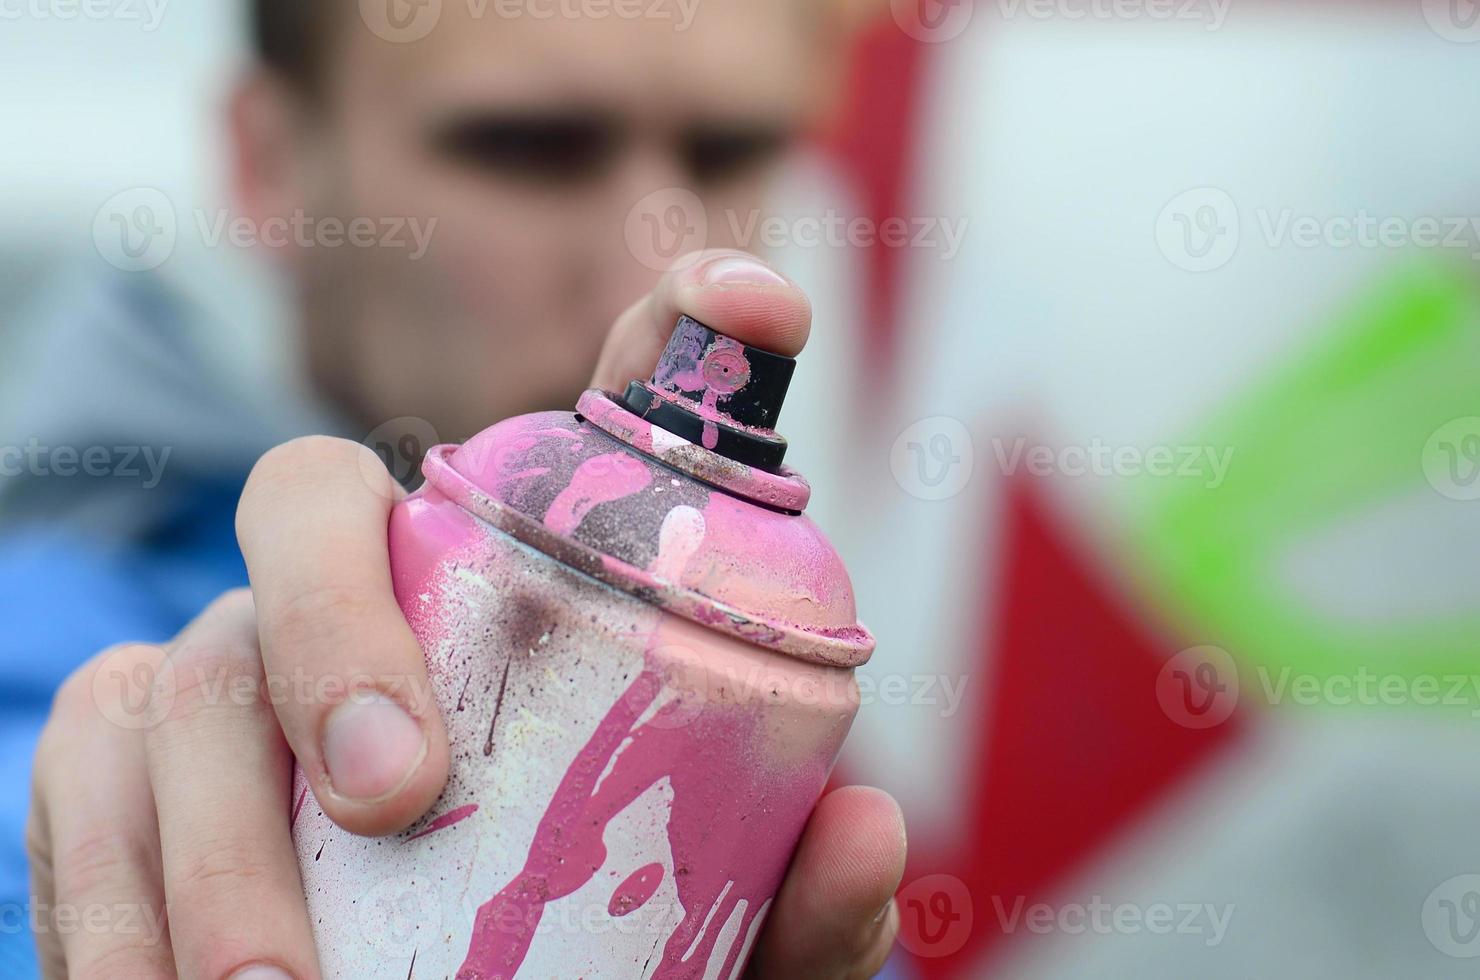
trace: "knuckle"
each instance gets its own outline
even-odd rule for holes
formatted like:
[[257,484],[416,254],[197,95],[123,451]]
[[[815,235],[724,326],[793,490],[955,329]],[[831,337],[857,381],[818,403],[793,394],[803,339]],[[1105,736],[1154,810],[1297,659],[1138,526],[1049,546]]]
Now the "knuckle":
[[68,741],[76,732],[90,728],[101,718],[109,717],[111,711],[149,697],[150,688],[166,655],[164,649],[157,645],[133,643],[116,646],[103,651],[84,664],[67,677],[54,694],[49,718],[43,730],[38,748],[38,757],[49,751],[55,743]]
[[300,591],[273,612],[273,628],[279,642],[292,648],[317,645],[332,639],[347,623],[367,620],[379,615],[385,604],[385,597],[374,588],[343,585],[325,585]]
[[239,593],[229,593],[214,601],[177,639],[170,652],[169,658],[175,671],[190,674],[194,668],[223,669],[233,674],[241,672],[253,673],[260,670],[260,656],[255,643],[255,619],[251,618],[250,595],[244,600]]
[[185,641],[172,655],[170,684],[157,686],[153,708],[159,723],[149,731],[150,737],[167,737],[168,732],[182,727],[194,729],[206,718],[225,708],[247,708],[257,705],[263,694],[261,659],[255,648],[241,641],[222,637],[197,637]]
[[52,850],[50,836],[35,806],[33,806],[27,820],[24,833],[24,844],[29,864],[36,869],[50,869],[52,865]]
[[66,975],[73,980],[160,980],[175,975],[162,963],[159,951],[146,941],[137,940],[104,948],[79,958],[78,962],[68,962]]
[[224,650],[212,649],[192,651],[174,671],[173,683],[167,691],[162,691],[153,706],[157,722],[147,732],[151,744],[158,738],[167,738],[173,732],[183,728],[195,730],[218,710],[227,707],[249,707],[257,701],[261,692],[261,684],[257,683],[260,672],[247,665],[244,660]]
[[238,840],[215,839],[196,842],[185,856],[180,857],[178,866],[169,874],[172,902],[182,900],[188,904],[201,901],[204,896],[223,893],[237,895],[256,883],[271,879],[274,869],[259,851]]
[[232,623],[246,621],[253,621],[255,616],[255,603],[250,588],[242,587],[229,590],[211,602],[202,615],[202,619]]
[[140,868],[148,868],[151,858],[131,835],[117,833],[116,828],[91,828],[76,839],[57,848],[53,865],[59,897],[104,893],[118,883],[133,878]]

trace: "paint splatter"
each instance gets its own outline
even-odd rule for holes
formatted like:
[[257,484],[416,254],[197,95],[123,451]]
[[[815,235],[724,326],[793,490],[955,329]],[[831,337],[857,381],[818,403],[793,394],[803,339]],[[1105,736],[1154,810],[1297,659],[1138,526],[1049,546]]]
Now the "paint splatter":
[[[710,706],[696,717],[680,699],[665,703],[640,725],[665,688],[665,669],[649,649],[648,665],[605,717],[561,781],[539,825],[522,871],[478,911],[458,980],[503,980],[515,976],[528,954],[547,905],[572,894],[592,880],[608,858],[603,836],[610,822],[666,777],[674,793],[667,830],[683,917],[669,937],[651,980],[688,980],[703,976],[716,954],[722,961],[721,976],[728,976],[744,952],[745,938],[779,886],[792,845],[780,836],[803,824],[826,778],[829,758],[777,772],[754,752],[763,713],[751,706]],[[742,866],[713,860],[716,840],[766,858]],[[710,928],[712,923],[727,925],[734,916],[737,929]],[[748,820],[758,809],[767,814],[767,820]],[[727,949],[716,951],[722,936],[730,937]]]
[[451,827],[474,815],[479,809],[479,804],[470,804],[455,809],[433,820],[426,829],[408,838],[407,843],[418,840]]
[[577,468],[568,485],[550,505],[544,517],[544,523],[554,532],[564,535],[573,534],[588,514],[596,507],[637,493],[651,483],[653,475],[647,466],[627,452],[618,452],[589,458]]

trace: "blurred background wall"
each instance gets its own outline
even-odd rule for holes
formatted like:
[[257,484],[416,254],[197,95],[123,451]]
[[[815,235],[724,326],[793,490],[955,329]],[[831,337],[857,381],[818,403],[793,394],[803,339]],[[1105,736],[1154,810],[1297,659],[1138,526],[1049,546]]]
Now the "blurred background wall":
[[[7,134],[0,167],[0,345],[23,309],[49,284],[105,270],[93,239],[94,227],[108,221],[110,198],[140,188],[154,188],[182,207],[224,208],[222,110],[228,84],[243,53],[242,14],[235,3],[159,4],[140,3],[113,4],[111,16],[29,16],[16,4],[2,20],[0,71],[8,94],[0,102],[0,127]],[[282,364],[282,333],[271,327],[281,311],[253,264],[223,248],[206,250],[197,236],[182,235],[162,275],[205,309],[200,336],[205,347],[256,371],[275,356],[274,369]]]
[[[801,452],[830,441],[842,478],[818,479],[827,526],[843,528],[866,614],[881,636],[874,697],[851,744],[848,774],[880,779],[906,801],[915,863],[902,898],[908,969],[923,976],[1464,976],[1480,853],[1471,836],[1476,794],[1477,489],[1477,131],[1458,121],[1477,84],[1476,33],[1461,4],[1205,4],[1105,7],[993,3],[903,39],[887,26],[873,57],[909,64],[916,97],[902,116],[911,151],[892,214],[968,222],[958,255],[945,242],[860,258],[838,321],[876,329],[852,334],[858,416],[794,410],[791,425],[824,419],[831,432],[795,436]],[[879,268],[898,272],[899,295],[879,297]]]
[[[913,832],[898,975],[927,977],[1466,976],[1480,950],[1480,735],[1477,651],[1480,458],[1479,132],[1468,112],[1480,91],[1480,36],[1462,0],[1451,3],[932,3],[926,18],[902,1],[861,42],[850,103],[809,162],[777,189],[776,212],[792,222],[829,212],[909,222],[909,246],[817,245],[790,234],[776,258],[817,296],[819,330],[784,426],[818,491],[817,519],[838,535],[880,646],[842,774],[882,785],[901,797]],[[93,223],[115,193],[143,186],[210,208],[219,203],[216,104],[240,47],[230,4],[173,7],[163,23],[14,21],[3,25],[0,186],[0,325],[60,270],[98,265]],[[245,378],[272,385],[289,376],[273,294],[241,256],[182,247],[162,272],[202,303],[201,334]]]

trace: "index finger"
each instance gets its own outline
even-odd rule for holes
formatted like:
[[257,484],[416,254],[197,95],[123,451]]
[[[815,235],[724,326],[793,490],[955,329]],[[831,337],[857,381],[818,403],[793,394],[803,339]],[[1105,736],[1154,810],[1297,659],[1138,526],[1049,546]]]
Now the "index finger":
[[423,652],[397,604],[392,584],[387,542],[389,514],[402,492],[371,450],[346,440],[310,436],[276,448],[259,461],[244,489],[237,515],[237,533],[255,597],[263,661],[279,722],[326,815],[350,832],[373,837],[401,830],[423,814],[442,791],[448,772],[447,735],[427,678]]

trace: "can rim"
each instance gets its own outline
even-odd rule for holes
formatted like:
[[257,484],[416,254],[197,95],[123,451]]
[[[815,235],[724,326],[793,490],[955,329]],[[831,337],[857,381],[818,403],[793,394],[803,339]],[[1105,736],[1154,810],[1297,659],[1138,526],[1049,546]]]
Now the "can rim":
[[674,435],[631,411],[613,393],[591,388],[580,397],[576,409],[584,419],[614,438],[653,458],[698,480],[760,505],[792,513],[804,513],[811,498],[811,487],[800,473],[783,465],[774,473],[736,461]]
[[806,627],[753,615],[692,589],[677,585],[631,564],[555,532],[536,519],[490,497],[452,465],[449,458],[460,447],[447,445],[434,447],[424,459],[423,472],[429,484],[471,514],[514,539],[598,581],[710,629],[762,647],[825,666],[852,668],[868,662],[876,642],[867,628],[857,623],[844,627]]

